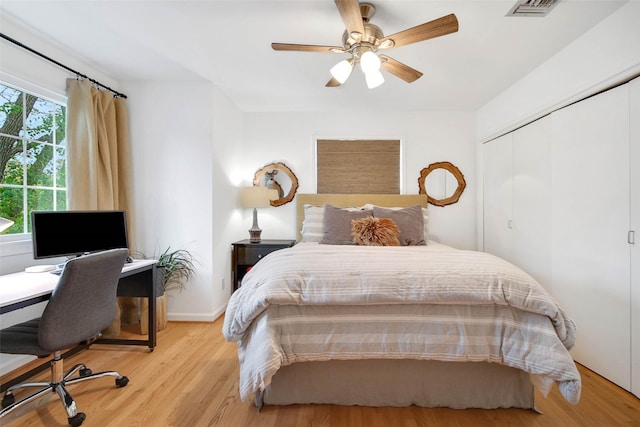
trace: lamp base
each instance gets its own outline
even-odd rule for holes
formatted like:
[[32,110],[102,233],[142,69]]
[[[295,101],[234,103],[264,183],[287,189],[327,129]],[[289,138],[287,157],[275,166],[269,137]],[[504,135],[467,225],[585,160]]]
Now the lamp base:
[[260,243],[261,241],[261,234],[262,230],[260,229],[258,225],[257,214],[257,210],[255,207],[253,210],[253,221],[252,228],[248,230],[250,235],[250,243]]
[[250,229],[249,231],[250,237],[249,241],[251,242],[249,243],[260,243],[261,241],[261,234],[262,230],[258,228],[259,229]]

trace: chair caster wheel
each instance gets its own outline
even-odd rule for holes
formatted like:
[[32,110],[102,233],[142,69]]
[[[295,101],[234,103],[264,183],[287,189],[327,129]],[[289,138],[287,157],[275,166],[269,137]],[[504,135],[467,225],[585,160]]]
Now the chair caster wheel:
[[128,383],[129,381],[128,377],[124,376],[123,376],[120,378],[115,380],[115,382],[116,386],[121,387],[125,387]]
[[86,414],[81,412],[80,412],[75,415],[76,416],[70,417],[69,416],[68,421],[69,425],[76,427],[81,425],[86,418]]
[[15,396],[12,394],[5,394],[2,399],[2,408],[5,408],[15,403]]
[[83,368],[85,369],[80,369],[79,373],[80,377],[83,377],[88,376],[92,374],[92,370],[88,368]]

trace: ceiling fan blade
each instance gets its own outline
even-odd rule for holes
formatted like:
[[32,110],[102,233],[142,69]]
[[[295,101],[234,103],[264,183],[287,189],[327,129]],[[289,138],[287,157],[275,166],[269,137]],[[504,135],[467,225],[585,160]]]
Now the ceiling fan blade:
[[341,83],[334,78],[333,77],[326,83],[325,87],[337,87],[341,86]]
[[392,40],[393,44],[388,47],[396,47],[410,44],[434,38],[453,33],[458,31],[458,22],[455,14],[451,14],[437,19],[411,28],[385,37],[380,40],[381,45],[387,40]]
[[332,46],[310,45],[299,44],[277,43],[272,43],[271,45],[273,50],[280,51],[291,51],[314,52],[337,53],[343,53],[345,48],[338,46]]
[[378,55],[382,61],[382,68],[399,78],[407,82],[408,83],[412,83],[424,74],[396,60],[385,55]]
[[358,0],[335,0],[335,3],[338,9],[349,34],[356,32],[362,35],[365,33],[359,2]]

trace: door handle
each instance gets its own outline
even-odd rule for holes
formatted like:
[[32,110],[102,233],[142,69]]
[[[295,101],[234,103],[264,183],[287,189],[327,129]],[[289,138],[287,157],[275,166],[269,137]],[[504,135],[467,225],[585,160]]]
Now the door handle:
[[635,230],[629,230],[628,233],[628,243],[631,244],[635,245]]

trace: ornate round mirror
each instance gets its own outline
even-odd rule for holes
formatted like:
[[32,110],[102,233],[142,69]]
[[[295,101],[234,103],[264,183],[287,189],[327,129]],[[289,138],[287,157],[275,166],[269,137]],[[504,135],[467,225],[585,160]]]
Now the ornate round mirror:
[[280,206],[292,201],[298,188],[298,182],[297,178],[290,168],[283,163],[278,162],[268,164],[257,171],[254,176],[253,183],[256,186],[262,186],[278,190],[279,198],[270,202],[272,206]]
[[420,194],[426,194],[428,198],[428,202],[437,206],[444,206],[456,203],[467,185],[463,175],[457,167],[449,162],[437,162],[431,164],[427,167],[422,169],[418,181]]

